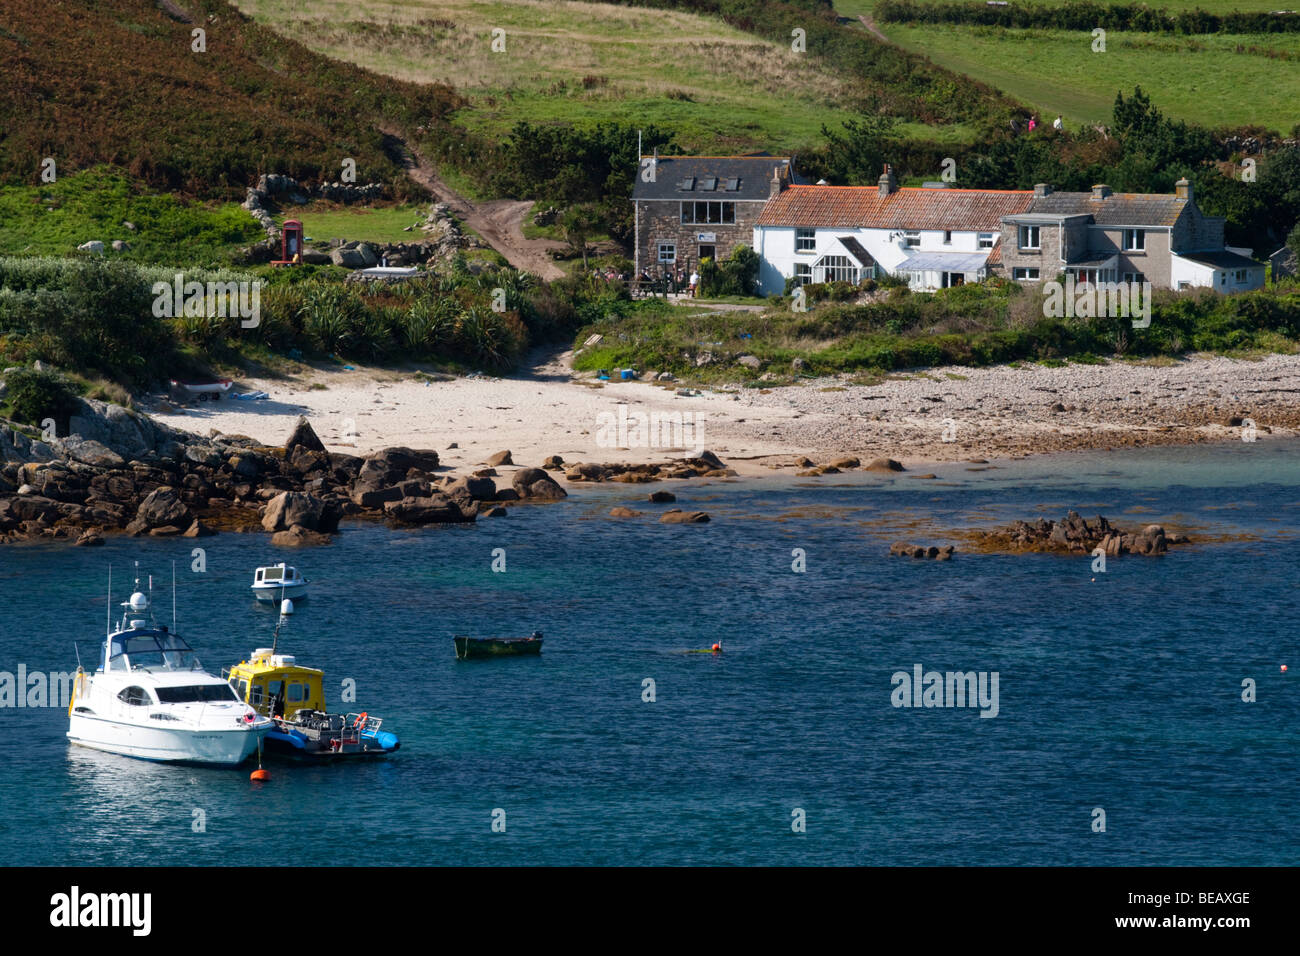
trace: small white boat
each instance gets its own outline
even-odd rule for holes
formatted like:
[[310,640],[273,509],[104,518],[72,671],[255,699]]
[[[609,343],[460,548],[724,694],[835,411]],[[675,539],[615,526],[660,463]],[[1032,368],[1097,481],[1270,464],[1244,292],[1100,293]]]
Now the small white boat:
[[273,724],[239,699],[226,681],[203,670],[191,647],[177,634],[152,622],[151,598],[140,591],[138,578],[135,591],[124,604],[121,627],[105,636],[97,668],[91,674],[78,667],[69,708],[68,740],[83,746],[145,760],[237,766],[252,754]]
[[174,400],[185,401],[192,399],[199,401],[218,401],[225,395],[229,393],[234,384],[232,380],[223,379],[207,382],[183,382],[176,380],[169,380],[171,396]]
[[279,601],[283,599],[298,600],[306,596],[307,581],[301,575],[296,568],[281,563],[273,566],[260,567],[256,569],[254,581],[251,588],[257,600],[267,602]]

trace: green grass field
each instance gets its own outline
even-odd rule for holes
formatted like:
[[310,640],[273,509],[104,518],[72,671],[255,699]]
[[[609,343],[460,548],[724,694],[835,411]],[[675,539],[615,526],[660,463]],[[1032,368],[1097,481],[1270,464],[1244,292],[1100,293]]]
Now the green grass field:
[[[235,250],[263,239],[265,235],[247,212],[234,203],[189,203],[133,185],[124,175],[102,167],[59,177],[54,184],[0,188],[0,255],[70,255],[83,242],[100,239],[107,248],[115,238],[129,242],[131,251],[105,254],[139,262],[207,266],[228,264]],[[137,226],[133,232],[122,224],[128,221]]]
[[[654,124],[672,132],[680,146],[691,152],[752,149],[797,150],[821,144],[821,124],[835,125],[856,115],[854,85],[813,61],[711,19],[681,12],[559,0],[413,0],[399,5],[373,0],[238,0],[239,9],[315,50],[407,81],[452,83],[473,105],[459,113],[456,121],[478,132],[501,134],[518,121],[619,120],[635,124]],[[492,51],[492,29],[505,30],[505,52]]]
[[[1287,133],[1299,119],[1293,107],[1300,95],[1300,34],[1187,36],[1110,32],[1105,53],[1093,53],[1091,34],[1071,31],[1007,30],[983,27],[909,26],[882,23],[881,28],[898,45],[930,56],[936,63],[989,83],[1037,110],[1048,121],[1058,113],[1074,124],[1108,122],[1116,93],[1141,86],[1165,115],[1210,127],[1256,124]],[[1279,51],[1296,59],[1271,58],[1262,51]]]
[[312,241],[325,241],[335,238],[380,243],[413,242],[424,238],[424,233],[417,228],[407,232],[405,228],[424,221],[429,206],[402,205],[382,207],[339,206],[332,203],[310,203],[305,206],[287,208],[276,220],[281,223],[288,217],[302,221],[305,236]]

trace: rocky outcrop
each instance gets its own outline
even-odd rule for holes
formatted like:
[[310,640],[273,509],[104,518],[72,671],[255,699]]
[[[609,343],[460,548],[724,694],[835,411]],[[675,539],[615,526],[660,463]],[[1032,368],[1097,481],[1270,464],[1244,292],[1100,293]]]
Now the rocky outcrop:
[[672,509],[661,514],[659,521],[663,523],[676,523],[680,524],[691,523],[706,523],[710,521],[709,515],[701,511],[685,512],[679,509]]
[[572,482],[605,482],[644,483],[670,479],[686,479],[698,477],[734,477],[737,473],[728,467],[710,451],[703,451],[697,457],[677,459],[662,463],[592,463],[582,462],[568,463],[563,466],[566,480]]
[[889,555],[894,556],[906,556],[915,559],[924,559],[942,561],[951,560],[955,550],[954,546],[950,545],[942,546],[919,546],[903,542],[897,542],[890,546]]
[[1138,531],[1126,531],[1114,526],[1102,515],[1088,521],[1074,511],[1070,511],[1062,521],[1052,521],[1041,518],[1034,522],[1019,521],[1010,526],[992,530],[978,530],[971,533],[973,543],[982,551],[1050,552],[1090,554],[1100,547],[1108,557],[1126,554],[1157,555],[1165,553],[1169,546],[1190,543],[1190,539],[1182,533],[1167,534],[1162,525],[1151,524]]
[[[307,420],[300,418],[284,447],[266,447],[247,437],[213,432],[206,438],[160,425],[145,415],[97,401],[81,401],[71,413],[72,434],[45,443],[24,429],[0,426],[0,543],[51,538],[92,546],[108,534],[199,537],[230,530],[271,532],[277,545],[327,544],[344,516],[384,518],[410,524],[474,521],[479,501],[512,500],[520,496],[512,489],[496,489],[490,478],[447,479],[434,476],[440,462],[436,451],[392,446],[364,458],[327,452]],[[448,485],[452,494],[434,488],[435,483]]]

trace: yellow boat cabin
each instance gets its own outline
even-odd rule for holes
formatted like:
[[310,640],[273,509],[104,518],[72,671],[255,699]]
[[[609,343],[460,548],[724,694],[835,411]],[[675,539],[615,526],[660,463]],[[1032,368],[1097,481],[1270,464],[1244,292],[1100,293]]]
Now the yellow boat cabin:
[[292,721],[299,710],[326,711],[322,671],[297,665],[294,655],[275,654],[269,647],[254,650],[250,661],[242,661],[222,675],[227,678],[241,700],[250,705],[260,714]]

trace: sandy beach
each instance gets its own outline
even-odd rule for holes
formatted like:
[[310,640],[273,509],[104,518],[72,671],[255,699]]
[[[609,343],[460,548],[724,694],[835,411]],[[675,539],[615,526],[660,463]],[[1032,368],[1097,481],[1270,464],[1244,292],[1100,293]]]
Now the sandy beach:
[[[771,389],[731,385],[698,389],[639,381],[600,381],[570,374],[571,353],[538,353],[527,371],[508,377],[467,376],[431,381],[415,373],[367,368],[307,368],[288,378],[238,380],[238,390],[268,392],[267,401],[226,400],[175,408],[156,401],[144,409],[166,423],[205,435],[211,431],[246,435],[272,446],[285,442],[299,414],[306,415],[329,450],[362,454],[390,445],[437,449],[445,464],[458,471],[479,467],[494,453],[510,449],[515,464],[536,465],[552,454],[571,462],[646,462],[681,457],[698,445],[714,452],[742,474],[769,473],[804,456],[819,463],[840,455],[895,458],[907,465],[1138,445],[1289,437],[1300,433],[1300,356],[1272,355],[1256,360],[1193,357],[1178,362],[936,369],[893,376],[875,385],[855,385],[831,378]],[[634,428],[638,411],[659,421],[682,419],[696,431],[689,446],[670,447]],[[633,425],[624,436],[609,425],[621,419]]]

